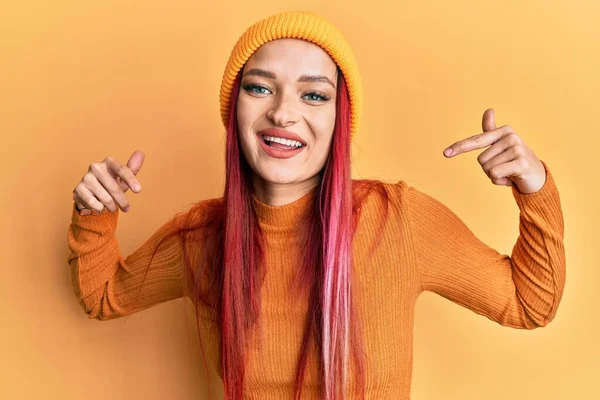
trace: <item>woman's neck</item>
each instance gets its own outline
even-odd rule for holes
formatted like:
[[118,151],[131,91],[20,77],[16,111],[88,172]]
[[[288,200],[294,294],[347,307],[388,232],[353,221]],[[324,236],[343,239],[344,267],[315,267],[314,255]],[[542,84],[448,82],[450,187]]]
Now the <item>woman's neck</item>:
[[295,183],[277,183],[269,182],[261,178],[255,178],[253,184],[254,193],[255,198],[268,205],[273,206],[282,206],[296,201],[312,191],[320,184],[321,176],[318,175],[303,182]]

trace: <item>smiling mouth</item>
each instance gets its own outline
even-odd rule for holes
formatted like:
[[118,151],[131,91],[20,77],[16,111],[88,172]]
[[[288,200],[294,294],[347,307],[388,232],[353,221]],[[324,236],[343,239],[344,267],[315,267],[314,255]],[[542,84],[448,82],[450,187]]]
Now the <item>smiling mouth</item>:
[[[275,141],[273,137],[265,135],[261,135],[261,140],[268,146],[280,150],[296,150],[305,147],[306,145],[302,143],[295,141],[288,141],[284,139],[278,138]],[[278,141],[284,141],[290,144],[281,143]],[[297,144],[300,143],[300,145]]]

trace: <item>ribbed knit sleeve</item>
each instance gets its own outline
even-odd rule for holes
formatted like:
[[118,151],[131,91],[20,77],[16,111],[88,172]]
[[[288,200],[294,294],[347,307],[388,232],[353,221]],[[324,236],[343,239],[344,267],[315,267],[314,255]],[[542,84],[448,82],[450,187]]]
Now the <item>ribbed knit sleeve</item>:
[[521,193],[513,185],[512,192],[520,211],[519,220],[519,234],[510,256],[502,254],[480,241],[457,215],[437,200],[402,181],[398,183],[407,199],[417,269],[423,290],[434,292],[504,326],[527,329],[545,326],[554,318],[564,290],[566,271],[564,241],[564,225],[559,194],[552,175],[546,164],[542,162],[546,171],[546,181],[539,191],[529,194]]
[[119,210],[98,215],[80,216],[73,203],[72,219],[68,230],[67,239],[69,251],[68,262],[71,268],[72,282],[77,299],[89,317],[104,320],[124,316],[162,302],[184,296],[182,259],[183,252],[180,239],[175,235],[163,241],[150,264],[152,255],[160,240],[173,231],[177,218],[183,218],[185,214],[177,215],[162,226],[141,246],[126,258],[122,256],[115,234],[117,226]]

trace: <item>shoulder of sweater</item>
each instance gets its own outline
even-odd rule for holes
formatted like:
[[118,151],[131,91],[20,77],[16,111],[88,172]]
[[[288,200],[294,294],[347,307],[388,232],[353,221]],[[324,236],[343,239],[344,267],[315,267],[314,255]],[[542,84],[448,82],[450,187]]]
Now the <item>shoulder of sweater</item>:
[[183,209],[175,214],[174,218],[183,217],[191,217],[205,215],[210,213],[216,209],[223,206],[223,202],[224,198],[222,197],[216,197],[199,200],[195,202],[187,204]]
[[398,180],[386,181],[371,179],[357,179],[353,181],[353,200],[357,208],[369,208],[374,207],[381,210],[383,206],[386,210],[389,207],[397,209],[402,208],[402,204],[406,201],[407,192],[411,186],[404,180]]
[[384,196],[389,198],[390,196],[395,197],[401,196],[407,189],[412,187],[404,180],[396,180],[386,181],[374,179],[352,179],[353,192],[354,197],[372,196]]

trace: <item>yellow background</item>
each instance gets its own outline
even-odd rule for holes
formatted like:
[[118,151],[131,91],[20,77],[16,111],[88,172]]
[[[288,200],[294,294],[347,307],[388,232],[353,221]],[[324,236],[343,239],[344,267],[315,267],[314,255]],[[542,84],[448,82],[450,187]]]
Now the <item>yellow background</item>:
[[128,192],[132,212],[121,214],[117,235],[124,255],[136,249],[165,221],[192,202],[220,195],[224,181],[224,138],[219,116],[218,91],[225,62],[237,38],[249,24],[274,12],[299,8],[320,13],[335,23],[351,42],[364,80],[365,104],[362,128],[353,147],[353,177],[396,181],[402,179],[442,201],[460,216],[481,240],[508,255],[518,236],[518,209],[508,187],[494,186],[475,161],[480,150],[447,160],[441,153],[446,146],[481,131],[481,116],[487,107],[495,108],[497,127],[509,123],[553,172],[562,200],[566,229],[567,285],[556,319],[548,327],[528,332],[506,328],[434,294],[424,293],[417,304],[412,399],[599,399],[600,355],[598,227],[598,94],[600,90],[600,2],[594,0],[530,1],[302,1],[52,1],[21,0],[4,3],[0,16],[0,95],[1,169],[2,270],[0,282],[0,397],[4,399],[195,399],[207,394],[191,314],[182,299],[165,303],[126,318],[104,322],[88,320],[75,299],[70,281],[66,241],[71,212],[71,193],[91,163],[110,155],[124,163],[136,148],[146,152],[146,162],[138,176],[145,189],[138,195]]

